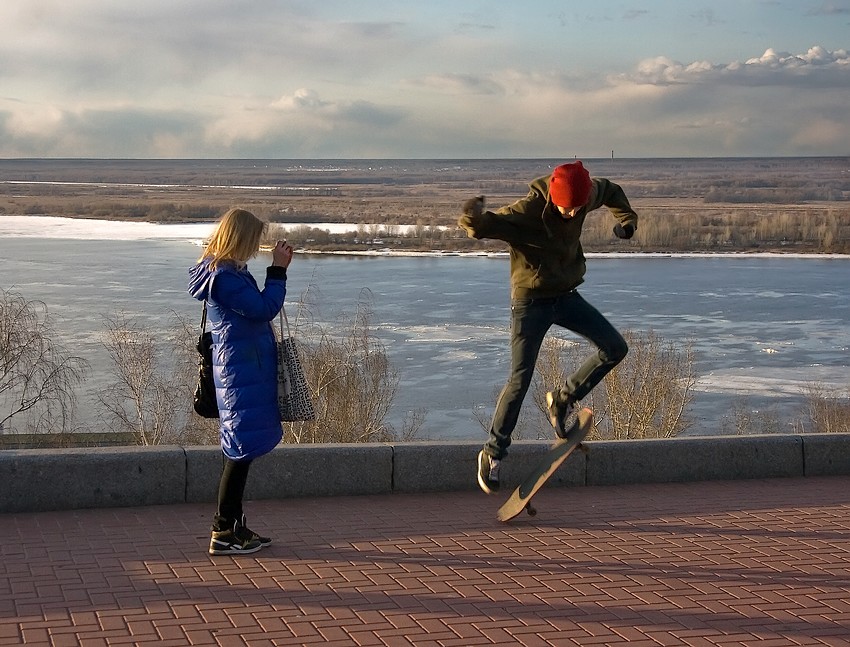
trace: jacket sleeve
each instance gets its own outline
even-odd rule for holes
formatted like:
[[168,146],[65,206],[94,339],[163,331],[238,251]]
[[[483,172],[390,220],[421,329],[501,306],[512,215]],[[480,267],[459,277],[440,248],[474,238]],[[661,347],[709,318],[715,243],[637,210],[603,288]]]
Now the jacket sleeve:
[[466,214],[460,217],[458,221],[459,226],[466,230],[468,237],[479,239],[483,238],[501,240],[510,244],[532,244],[538,239],[529,228],[529,218],[535,217],[539,219],[545,207],[545,199],[532,191],[524,198],[508,206],[500,208],[496,212],[486,211],[477,216]]
[[221,272],[216,274],[211,291],[211,297],[216,303],[225,308],[233,311],[247,319],[266,321],[271,321],[276,317],[284,302],[286,291],[286,273],[272,272],[270,267],[264,287],[261,291],[248,273]]
[[606,179],[596,179],[596,196],[592,209],[587,209],[590,211],[605,205],[621,225],[631,225],[637,230],[638,214],[632,209],[623,189],[618,185]]

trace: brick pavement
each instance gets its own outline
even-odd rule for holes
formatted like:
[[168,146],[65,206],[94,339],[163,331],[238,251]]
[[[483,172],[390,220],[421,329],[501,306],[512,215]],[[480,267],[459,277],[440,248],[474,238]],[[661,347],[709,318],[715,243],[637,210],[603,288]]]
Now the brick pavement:
[[850,477],[547,489],[537,496],[538,517],[521,516],[506,526],[494,519],[502,499],[476,492],[324,498],[248,502],[250,525],[277,538],[275,544],[251,556],[210,558],[206,553],[211,506],[183,505],[23,514],[0,516],[0,645],[181,645],[259,646],[324,644],[335,646],[613,645],[774,646],[795,645],[850,645]]

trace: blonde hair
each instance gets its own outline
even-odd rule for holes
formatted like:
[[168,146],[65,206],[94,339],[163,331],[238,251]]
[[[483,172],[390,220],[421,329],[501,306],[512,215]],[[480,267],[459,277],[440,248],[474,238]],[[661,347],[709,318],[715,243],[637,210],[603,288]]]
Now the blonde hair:
[[224,214],[207,242],[204,252],[199,261],[209,258],[213,259],[209,265],[214,269],[223,261],[232,261],[238,263],[244,263],[258,253],[261,238],[267,227],[267,223],[263,221],[249,211],[239,208],[232,208]]

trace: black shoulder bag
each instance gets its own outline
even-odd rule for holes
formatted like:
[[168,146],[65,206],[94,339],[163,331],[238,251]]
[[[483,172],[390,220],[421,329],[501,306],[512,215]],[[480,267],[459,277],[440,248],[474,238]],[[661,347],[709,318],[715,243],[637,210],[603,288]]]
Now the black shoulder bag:
[[205,299],[204,304],[199,337],[196,347],[199,354],[199,379],[193,397],[193,407],[196,413],[205,418],[219,418],[219,412],[217,404],[213,374],[212,351],[212,333],[205,330],[207,314],[207,303]]

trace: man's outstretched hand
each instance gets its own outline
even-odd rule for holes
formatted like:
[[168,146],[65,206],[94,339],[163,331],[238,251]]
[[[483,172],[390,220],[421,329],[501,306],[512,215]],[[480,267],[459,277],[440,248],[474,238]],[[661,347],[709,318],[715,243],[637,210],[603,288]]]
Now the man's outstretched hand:
[[484,196],[476,196],[478,197],[470,198],[463,203],[462,210],[464,214],[476,217],[482,213],[484,209],[484,203],[485,199]]
[[616,236],[621,239],[628,239],[632,238],[635,230],[634,226],[630,224],[622,225],[618,223],[618,224],[614,226],[613,231]]
[[476,228],[480,226],[484,209],[484,196],[478,196],[469,199],[464,202],[462,206],[463,215],[458,219],[458,225],[467,232],[466,233],[469,238],[479,238],[476,234]]

